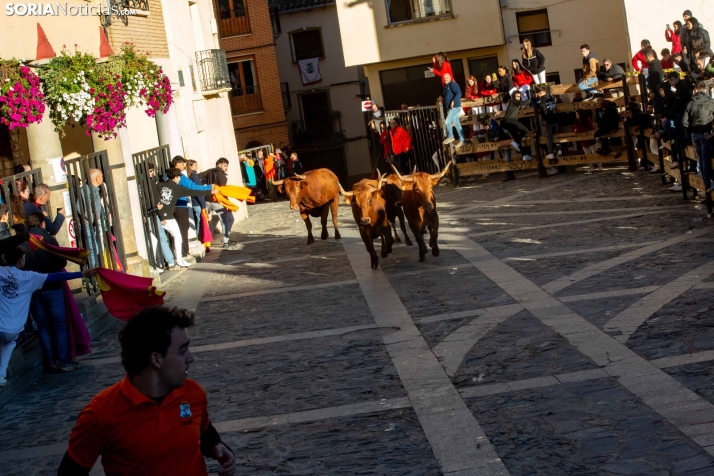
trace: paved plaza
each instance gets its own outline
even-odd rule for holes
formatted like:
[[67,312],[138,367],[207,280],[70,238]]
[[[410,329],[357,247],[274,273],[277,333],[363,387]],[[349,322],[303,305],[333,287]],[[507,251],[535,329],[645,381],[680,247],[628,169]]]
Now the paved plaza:
[[[196,359],[189,374],[206,389],[212,421],[236,455],[239,475],[714,475],[714,224],[698,201],[687,202],[661,184],[659,176],[628,172],[621,167],[590,175],[574,172],[540,181],[534,173],[504,185],[499,174],[458,189],[435,186],[440,217],[440,256],[418,263],[418,248],[396,243],[392,254],[373,271],[348,207],[340,205],[341,241],[331,237],[307,247],[304,223],[284,202],[251,206],[250,217],[233,228],[237,245],[222,251],[218,246],[201,262],[166,285],[170,304],[196,310],[198,324],[189,331]],[[4,476],[55,475],[77,415],[94,394],[123,378],[118,356],[117,324],[101,335],[78,372],[45,376],[0,407],[0,459]],[[103,474],[98,463],[91,474]]]

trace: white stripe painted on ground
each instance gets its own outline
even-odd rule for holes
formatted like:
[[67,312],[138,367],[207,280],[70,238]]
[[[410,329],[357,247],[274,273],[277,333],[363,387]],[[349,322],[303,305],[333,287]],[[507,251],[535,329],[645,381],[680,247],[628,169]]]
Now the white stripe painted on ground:
[[701,290],[710,289],[714,289],[714,282],[702,282],[704,283],[699,283],[693,288],[698,289],[703,289]]
[[633,295],[646,294],[653,292],[660,288],[660,286],[647,286],[649,287],[632,288],[586,294],[558,297],[557,299],[561,302],[565,303],[581,301],[597,300],[605,298],[616,297],[620,297]]
[[330,287],[357,284],[357,280],[343,280],[345,281],[340,281],[300,286],[289,286],[266,289],[250,291],[240,293],[205,297],[199,302],[208,302],[221,301],[256,296],[307,290],[327,288]]
[[703,280],[714,274],[714,260],[705,264],[662,286],[625,309],[606,323],[603,328],[607,332],[621,332],[622,334],[614,337],[621,342],[626,342],[642,324],[659,310]]
[[443,240],[450,244],[465,258],[474,263],[476,267],[553,331],[562,336],[575,348],[593,361],[632,393],[707,451],[714,454],[714,446],[710,446],[714,440],[714,406],[653,364],[593,325],[506,264],[499,260],[481,246],[466,236],[445,229],[440,235]]
[[595,248],[577,249],[568,251],[564,251],[541,254],[502,258],[505,261],[533,260],[582,254],[602,252],[612,251],[616,251],[624,249],[634,248],[647,246],[660,242],[658,241],[648,241],[648,242],[624,244]]
[[217,268],[213,265],[220,257],[222,249],[217,249],[199,262],[185,271],[185,283],[192,283],[189,285],[183,285],[177,290],[179,294],[174,294],[174,291],[167,293],[167,300],[170,305],[176,307],[189,310],[195,312],[202,297],[210,281],[212,273]]
[[[652,210],[654,207],[632,207],[629,208],[595,209],[568,211],[547,211],[531,212],[527,211],[521,212],[499,212],[493,216],[499,218],[514,217],[554,216],[560,216],[609,213],[624,212],[630,212]],[[469,217],[472,218],[488,218],[492,215],[481,215],[475,216],[472,214],[467,214],[457,213],[449,213],[441,215],[444,219]],[[657,207],[662,210],[678,208],[691,208],[690,204],[682,204],[682,205],[662,207]]]
[[653,364],[660,368],[667,368],[696,363],[714,360],[714,350],[709,350],[707,351],[703,351],[691,354],[685,354],[651,360]]
[[422,336],[386,276],[380,269],[372,270],[363,244],[352,241],[344,243],[344,248],[376,323],[381,327],[400,327],[400,331],[383,337],[383,341],[419,419],[421,426],[444,473],[469,470],[474,474],[491,474],[495,470],[509,474],[483,431]]
[[423,317],[414,318],[414,322],[417,324],[427,324],[431,323],[464,318],[470,317],[483,316],[487,314],[496,315],[507,315],[512,316],[524,309],[520,304],[510,304],[508,305],[498,306],[458,312],[448,313]]

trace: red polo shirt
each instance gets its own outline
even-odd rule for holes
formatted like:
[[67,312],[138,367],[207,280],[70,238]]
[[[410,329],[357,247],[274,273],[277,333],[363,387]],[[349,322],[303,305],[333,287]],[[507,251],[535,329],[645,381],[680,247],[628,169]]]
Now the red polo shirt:
[[396,155],[406,152],[408,152],[411,146],[411,138],[406,130],[401,126],[397,126],[395,130],[390,130],[390,137],[391,135],[393,153]]
[[169,393],[160,405],[139,392],[126,377],[121,381],[96,395],[80,413],[76,424],[71,433],[68,450],[70,457],[81,466],[92,468],[101,454],[103,468],[107,476],[131,476],[149,475],[153,476],[198,475],[205,476],[207,472],[205,462],[200,450],[200,436],[209,426],[206,395],[202,387],[188,378],[183,386]]

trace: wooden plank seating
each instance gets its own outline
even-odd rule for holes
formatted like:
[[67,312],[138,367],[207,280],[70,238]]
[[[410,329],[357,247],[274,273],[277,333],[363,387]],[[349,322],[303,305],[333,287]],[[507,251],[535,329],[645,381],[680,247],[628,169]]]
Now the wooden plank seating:
[[535,160],[525,161],[521,158],[507,162],[502,159],[492,160],[484,160],[457,164],[459,176],[464,176],[481,175],[491,173],[514,171],[537,170],[539,163]]
[[543,161],[545,166],[563,166],[589,164],[602,163],[627,163],[628,161],[626,150],[626,146],[611,146],[612,152],[606,156],[598,154],[565,155],[561,156],[557,156],[553,159]]
[[[554,85],[551,89],[552,95],[570,94],[580,92],[581,91],[576,84],[563,85]],[[623,81],[609,82],[601,82],[591,88],[600,91],[616,88],[623,88]],[[638,77],[627,77],[627,85],[638,85],[639,81]]]
[[[553,143],[562,143],[575,142],[594,139],[595,130],[582,133],[559,133],[553,135]],[[625,137],[625,132],[622,128],[614,133],[603,135],[604,138],[621,138]],[[547,144],[547,138],[541,135],[539,143],[543,145]]]
[[[511,148],[512,139],[503,141],[493,142],[486,141],[482,142],[470,139],[465,140],[460,147],[455,147],[455,151],[457,155],[474,154],[476,153],[496,151],[502,149]],[[523,141],[524,145],[528,145],[533,142],[533,136],[528,135]]]

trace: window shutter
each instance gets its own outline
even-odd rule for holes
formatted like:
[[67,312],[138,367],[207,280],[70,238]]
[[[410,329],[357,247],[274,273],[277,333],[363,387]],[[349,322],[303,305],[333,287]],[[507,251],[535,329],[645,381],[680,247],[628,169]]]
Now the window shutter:
[[547,11],[543,11],[535,14],[517,14],[517,20],[519,33],[524,33],[528,32],[550,30]]

